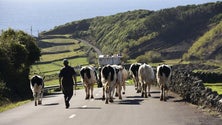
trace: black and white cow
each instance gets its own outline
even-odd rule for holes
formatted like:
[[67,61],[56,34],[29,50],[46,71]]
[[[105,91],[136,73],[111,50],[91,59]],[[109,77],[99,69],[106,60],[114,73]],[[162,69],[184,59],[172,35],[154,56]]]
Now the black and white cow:
[[165,101],[166,101],[165,92],[168,88],[168,86],[170,79],[172,71],[172,70],[171,66],[163,64],[163,65],[158,66],[157,69],[157,73],[156,75],[157,79],[157,83],[159,84],[161,91],[160,97],[160,101],[164,100]]
[[103,86],[103,97],[101,98],[105,99],[105,103],[108,104],[109,100],[111,102],[113,102],[113,96],[116,85],[117,77],[115,68],[110,65],[107,65],[103,67],[101,71],[101,79]]
[[42,100],[44,89],[44,81],[42,77],[37,75],[35,75],[31,78],[30,82],[30,86],[33,93],[34,100],[35,104],[35,106],[40,105],[42,104]]
[[83,84],[83,85],[85,88],[86,95],[85,99],[89,99],[90,95],[90,90],[91,92],[91,98],[94,98],[93,93],[94,84],[97,82],[97,76],[94,68],[90,66],[84,66],[86,67],[82,67],[80,70],[81,80]]
[[141,92],[141,89],[139,85],[138,71],[140,66],[143,64],[140,63],[135,63],[131,64],[131,65],[129,69],[130,75],[131,76],[133,80],[135,85],[135,89],[137,90],[137,93]]

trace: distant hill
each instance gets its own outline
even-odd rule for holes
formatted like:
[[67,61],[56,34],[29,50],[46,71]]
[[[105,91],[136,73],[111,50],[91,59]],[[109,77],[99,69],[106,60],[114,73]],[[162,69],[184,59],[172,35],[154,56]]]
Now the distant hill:
[[[222,50],[219,43],[221,42],[221,30],[222,10],[222,2],[218,2],[214,3],[210,3],[198,5],[179,6],[174,8],[165,9],[157,11],[141,10],[130,11],[109,16],[102,17],[98,17],[71,22],[63,25],[58,26],[51,30],[40,33],[43,35],[71,34],[73,38],[79,38],[87,40],[101,49],[104,54],[120,53],[130,58],[135,58],[149,51],[156,51],[162,54],[165,59],[177,58],[192,59],[199,59],[222,58],[220,54]],[[212,47],[213,44],[216,47]]]
[[[188,60],[201,59],[222,59],[222,20],[220,23],[213,27],[202,36],[198,38],[198,40],[194,42],[194,43],[190,48],[186,54],[184,54],[184,58]],[[221,15],[222,17],[222,14]]]

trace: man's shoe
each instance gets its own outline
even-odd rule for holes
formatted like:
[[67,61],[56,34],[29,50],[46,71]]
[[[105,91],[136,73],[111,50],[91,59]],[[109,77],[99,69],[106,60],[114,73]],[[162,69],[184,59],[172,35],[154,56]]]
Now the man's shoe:
[[69,102],[66,102],[66,109],[70,107],[70,106]]

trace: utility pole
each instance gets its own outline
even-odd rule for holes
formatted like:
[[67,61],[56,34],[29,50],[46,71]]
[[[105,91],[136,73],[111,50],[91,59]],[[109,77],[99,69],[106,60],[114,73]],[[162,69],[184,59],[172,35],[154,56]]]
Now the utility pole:
[[32,25],[30,30],[31,32],[31,37],[32,35]]

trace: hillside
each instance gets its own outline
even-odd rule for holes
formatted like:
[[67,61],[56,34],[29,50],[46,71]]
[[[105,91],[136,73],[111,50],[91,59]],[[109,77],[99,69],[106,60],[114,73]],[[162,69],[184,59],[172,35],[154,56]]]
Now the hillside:
[[190,48],[186,54],[184,54],[184,59],[218,59],[222,59],[222,20],[221,22],[212,28],[208,31],[195,42],[194,43]]
[[[222,18],[222,2],[217,2],[215,3],[210,3],[199,5],[177,6],[179,7],[173,8],[165,9],[157,11],[141,10],[130,11],[109,16],[103,17],[97,17],[78,21],[74,21],[63,25],[58,26],[51,30],[50,31],[42,32],[41,35],[50,35],[63,34],[61,35],[70,34],[74,38],[79,38],[87,40],[101,49],[104,54],[120,53],[130,58],[135,58],[151,50],[156,51],[162,54],[165,59],[176,58],[182,58],[183,54],[187,52],[194,45],[192,44],[197,42],[201,37],[207,41],[206,37],[203,37],[209,30],[214,29],[216,25],[219,25],[219,22]],[[217,55],[219,51],[211,49],[212,53],[205,59],[218,57]],[[213,36],[219,40],[222,37],[218,34]],[[186,54],[186,59],[192,59],[187,56],[192,56],[192,54]],[[211,44],[218,40],[214,39],[209,43]],[[201,49],[207,52],[207,46]],[[199,59],[202,53],[200,52]]]

